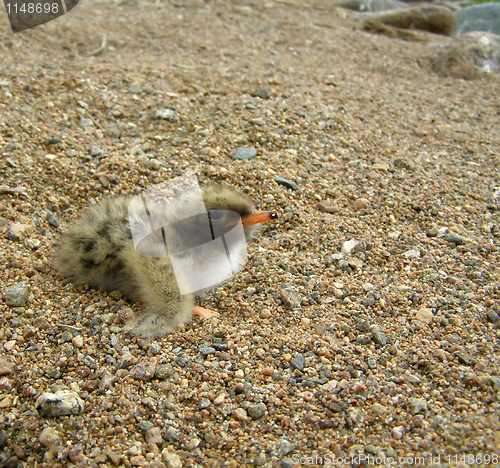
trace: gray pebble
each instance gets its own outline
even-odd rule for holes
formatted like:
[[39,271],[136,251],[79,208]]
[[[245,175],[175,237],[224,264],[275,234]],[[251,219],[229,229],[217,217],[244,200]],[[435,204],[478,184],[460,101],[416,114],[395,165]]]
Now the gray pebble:
[[163,438],[161,434],[161,429],[158,427],[150,427],[146,432],[146,441],[148,444],[153,443],[157,445],[162,445],[163,443]]
[[138,424],[139,429],[143,431],[146,431],[154,426],[153,425],[150,421],[145,420],[141,420]]
[[93,127],[94,125],[93,121],[91,119],[87,118],[82,118],[80,121],[80,127],[85,128],[89,127]]
[[108,137],[119,138],[121,135],[123,131],[124,126],[123,123],[119,122],[120,123],[111,123],[104,131],[104,135]]
[[411,414],[417,414],[422,411],[426,409],[428,405],[426,400],[422,398],[423,399],[416,398],[412,397],[414,398],[410,398],[409,402],[410,404],[410,410]]
[[160,353],[162,349],[159,343],[155,342],[152,342],[149,348],[149,353],[152,354],[156,354]]
[[248,415],[254,420],[261,419],[259,418],[263,417],[267,409],[266,405],[261,402],[257,404],[250,405],[247,410]]
[[216,352],[215,348],[212,347],[207,344],[204,344],[204,345],[199,348],[198,347],[198,352],[203,355],[205,356],[213,354]]
[[54,136],[52,136],[49,140],[48,144],[58,144],[62,142],[61,138]]
[[162,364],[155,367],[155,378],[161,379],[165,379],[171,375],[173,371],[171,366],[167,364]]
[[254,148],[239,148],[234,154],[232,159],[235,160],[253,159],[256,156],[257,152]]
[[366,345],[370,344],[371,340],[371,338],[367,335],[366,335],[363,334],[356,337],[356,342],[357,344]]
[[52,417],[70,415],[77,415],[82,413],[84,408],[84,402],[80,398],[76,392],[65,390],[61,390],[54,393],[43,393],[38,398],[35,405],[38,412],[45,416]]
[[5,300],[6,304],[12,307],[21,307],[25,305],[28,300],[29,296],[29,290],[23,282],[21,282],[9,287],[5,291]]
[[382,332],[374,332],[372,336],[374,343],[384,346],[387,344],[387,339],[386,335]]
[[281,464],[282,468],[293,468],[294,464],[293,460],[289,458],[283,458]]
[[210,406],[211,404],[210,400],[207,399],[207,398],[203,398],[199,401],[198,408],[200,410],[204,409]]
[[288,440],[283,438],[278,442],[276,446],[276,450],[278,457],[283,457],[291,452],[295,449],[295,445],[294,445],[289,441]]
[[275,178],[275,182],[280,185],[284,186],[289,189],[296,191],[298,188],[297,184],[296,184],[292,181],[282,177],[278,176],[276,177]]
[[54,214],[50,211],[47,211],[46,215],[46,219],[50,225],[57,228],[58,226],[59,228],[59,223],[57,219]]
[[296,369],[303,371],[305,366],[305,359],[304,355],[300,353],[296,353],[296,354],[290,362],[291,366]]
[[300,307],[302,302],[301,297],[297,291],[293,287],[289,287],[280,291],[279,297],[283,303],[286,309],[294,309]]
[[495,312],[491,310],[486,313],[486,316],[489,322],[494,323],[498,323],[500,319],[499,315]]

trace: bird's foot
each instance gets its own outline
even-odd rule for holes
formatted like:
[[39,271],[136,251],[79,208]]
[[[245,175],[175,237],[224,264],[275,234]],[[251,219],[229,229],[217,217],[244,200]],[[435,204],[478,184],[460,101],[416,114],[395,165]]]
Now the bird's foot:
[[192,309],[193,314],[198,316],[203,319],[208,319],[213,317],[217,317],[220,315],[216,312],[202,307],[196,306]]

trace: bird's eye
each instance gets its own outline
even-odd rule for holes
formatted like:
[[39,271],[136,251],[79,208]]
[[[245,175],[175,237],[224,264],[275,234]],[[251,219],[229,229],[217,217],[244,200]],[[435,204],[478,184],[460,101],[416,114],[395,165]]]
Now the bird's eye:
[[222,219],[223,215],[223,214],[221,211],[217,210],[211,210],[209,213],[210,219],[213,221],[219,221]]

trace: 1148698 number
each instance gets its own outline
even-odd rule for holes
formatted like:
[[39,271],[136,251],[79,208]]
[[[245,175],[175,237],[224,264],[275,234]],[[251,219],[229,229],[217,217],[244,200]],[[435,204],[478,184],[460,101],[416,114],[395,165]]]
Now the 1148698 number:
[[14,4],[6,3],[5,6],[8,14],[17,14],[21,13],[24,14],[28,14],[39,13],[37,14],[46,13],[54,13],[54,14],[58,13],[59,8],[58,3],[23,3],[19,5],[15,3]]

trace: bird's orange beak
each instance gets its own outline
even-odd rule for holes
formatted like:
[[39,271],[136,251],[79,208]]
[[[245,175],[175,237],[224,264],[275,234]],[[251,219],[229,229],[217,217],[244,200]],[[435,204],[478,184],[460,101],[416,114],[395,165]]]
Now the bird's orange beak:
[[241,218],[244,225],[251,225],[258,224],[278,219],[277,218],[277,214],[273,212],[264,211],[252,213]]

